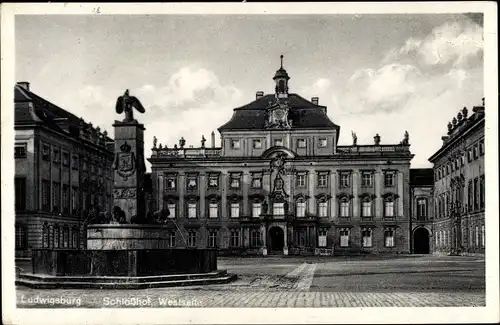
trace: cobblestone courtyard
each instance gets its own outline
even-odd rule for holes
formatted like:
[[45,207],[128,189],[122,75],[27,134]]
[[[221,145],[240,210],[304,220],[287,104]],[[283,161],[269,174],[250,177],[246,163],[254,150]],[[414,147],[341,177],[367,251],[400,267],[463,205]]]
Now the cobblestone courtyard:
[[88,308],[115,307],[368,307],[485,306],[485,266],[483,258],[471,257],[453,257],[419,256],[414,255],[388,258],[374,257],[337,257],[333,258],[305,257],[227,258],[219,258],[219,268],[238,274],[238,280],[230,284],[174,288],[161,288],[138,290],[38,290],[21,287],[17,287],[17,303],[19,308],[82,307]]

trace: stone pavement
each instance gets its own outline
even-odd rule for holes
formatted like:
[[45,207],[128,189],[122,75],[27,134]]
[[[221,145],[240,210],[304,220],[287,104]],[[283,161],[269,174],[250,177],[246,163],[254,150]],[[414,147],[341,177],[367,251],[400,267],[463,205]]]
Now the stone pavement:
[[[49,308],[58,307],[67,308],[76,307],[85,308],[164,307],[359,307],[400,307],[485,306],[484,275],[484,262],[472,259],[447,259],[424,258],[386,261],[358,261],[286,259],[262,261],[257,259],[227,260],[221,261],[222,268],[239,275],[238,281],[228,284],[202,286],[132,290],[100,290],[96,289],[78,290],[40,290],[17,286],[17,304],[19,308]],[[397,281],[402,283],[396,287]]]

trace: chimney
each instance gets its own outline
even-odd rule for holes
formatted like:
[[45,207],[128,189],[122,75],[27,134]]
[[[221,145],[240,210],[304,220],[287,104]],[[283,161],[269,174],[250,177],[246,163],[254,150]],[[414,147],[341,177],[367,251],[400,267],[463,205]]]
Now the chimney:
[[21,82],[17,82],[17,85],[28,91],[30,91],[30,83],[25,81]]
[[263,97],[264,96],[264,92],[262,91],[257,91],[256,94],[256,100],[257,100]]
[[314,105],[318,105],[319,99],[319,97],[312,97],[311,101]]
[[211,147],[214,148],[215,148],[215,135],[214,131],[212,131],[211,136]]

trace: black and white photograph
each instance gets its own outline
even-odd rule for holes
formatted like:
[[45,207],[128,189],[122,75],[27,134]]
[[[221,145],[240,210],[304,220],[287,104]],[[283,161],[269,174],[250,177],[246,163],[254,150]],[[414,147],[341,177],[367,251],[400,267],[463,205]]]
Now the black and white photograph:
[[393,323],[498,322],[498,68],[496,3],[473,2],[408,3],[338,3],[128,4],[2,4],[2,144],[2,278],[11,309],[7,324],[54,323],[71,324],[305,322],[351,323],[360,321]]

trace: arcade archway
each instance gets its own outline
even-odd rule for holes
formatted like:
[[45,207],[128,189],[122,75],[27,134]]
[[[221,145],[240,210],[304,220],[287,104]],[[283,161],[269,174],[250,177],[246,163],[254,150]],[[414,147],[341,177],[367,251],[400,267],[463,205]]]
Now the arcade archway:
[[429,235],[428,229],[422,227],[415,230],[413,235],[414,251],[415,254],[429,254],[430,250]]
[[284,245],[284,232],[282,228],[277,226],[276,226],[269,228],[270,248],[271,252],[280,253],[284,252],[283,251]]

